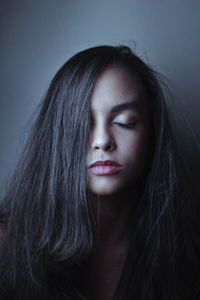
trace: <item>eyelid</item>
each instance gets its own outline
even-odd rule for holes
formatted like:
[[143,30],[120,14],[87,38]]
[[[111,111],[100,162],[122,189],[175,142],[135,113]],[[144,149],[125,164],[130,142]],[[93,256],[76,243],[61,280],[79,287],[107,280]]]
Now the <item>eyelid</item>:
[[[138,120],[129,121],[125,121],[125,120],[123,121],[118,120],[120,121],[116,121],[112,120],[114,121],[110,123],[115,124],[125,127],[128,127],[129,125],[130,128],[136,126],[136,123],[138,123]],[[92,117],[90,120],[90,125],[92,128],[95,124],[95,122]]]
[[136,121],[132,122],[129,122],[125,123],[119,122],[115,122],[112,124],[116,124],[122,127],[131,128],[131,129],[136,127]]
[[129,120],[132,121],[133,119],[133,121],[141,117],[140,116],[138,113],[129,114],[121,113],[117,115],[113,118],[113,122],[114,121],[121,123],[119,122],[125,122],[130,123]]

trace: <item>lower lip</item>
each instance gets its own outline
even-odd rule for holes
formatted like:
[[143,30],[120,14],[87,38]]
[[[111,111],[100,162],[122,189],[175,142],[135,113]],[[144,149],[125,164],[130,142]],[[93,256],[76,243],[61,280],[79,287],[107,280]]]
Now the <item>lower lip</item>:
[[90,171],[95,174],[100,175],[108,175],[113,174],[118,172],[121,168],[120,166],[110,165],[105,166],[101,165],[102,166],[95,166],[90,168]]

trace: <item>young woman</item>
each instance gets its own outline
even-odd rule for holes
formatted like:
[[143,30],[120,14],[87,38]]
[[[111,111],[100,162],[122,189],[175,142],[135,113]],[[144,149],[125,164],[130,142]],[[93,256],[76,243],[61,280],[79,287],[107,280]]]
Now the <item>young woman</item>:
[[200,299],[199,275],[199,252],[198,228],[193,212],[195,205],[194,199],[188,193],[180,172],[182,171],[168,119],[163,93],[158,79],[158,75],[127,47],[100,46],[80,52],[67,61],[54,77],[50,86],[8,190],[1,202],[0,290],[2,299],[31,299],[72,299],[109,300],[114,299],[139,300]]

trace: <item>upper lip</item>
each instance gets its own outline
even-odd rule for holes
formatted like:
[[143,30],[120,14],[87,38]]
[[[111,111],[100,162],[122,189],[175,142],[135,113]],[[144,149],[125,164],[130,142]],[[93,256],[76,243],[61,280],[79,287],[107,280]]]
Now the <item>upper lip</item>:
[[97,161],[93,163],[88,167],[90,168],[96,166],[106,166],[107,165],[120,166],[120,164],[114,161],[108,160],[104,160],[106,161]]

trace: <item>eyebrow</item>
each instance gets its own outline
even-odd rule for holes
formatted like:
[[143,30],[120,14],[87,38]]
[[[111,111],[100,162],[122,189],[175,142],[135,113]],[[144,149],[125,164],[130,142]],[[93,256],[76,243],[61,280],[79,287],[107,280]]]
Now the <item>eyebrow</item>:
[[111,112],[111,113],[115,113],[120,112],[126,110],[139,110],[139,106],[137,102],[128,102],[126,103],[120,104],[112,107]]

